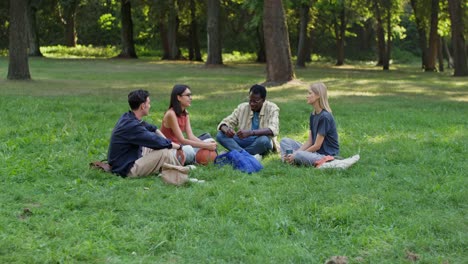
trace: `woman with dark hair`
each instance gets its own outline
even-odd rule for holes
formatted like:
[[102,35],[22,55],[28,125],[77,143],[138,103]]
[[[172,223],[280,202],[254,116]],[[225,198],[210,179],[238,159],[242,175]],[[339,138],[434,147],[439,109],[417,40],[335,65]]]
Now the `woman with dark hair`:
[[[199,149],[216,150],[217,144],[210,136],[206,139],[196,137],[193,133],[190,122],[189,114],[186,109],[191,106],[192,99],[192,95],[190,87],[186,85],[182,85],[178,84],[173,87],[171,94],[170,103],[169,107],[164,116],[161,127],[161,132],[170,140],[175,143],[184,145],[183,148],[186,158],[186,164],[194,163],[195,159],[195,156]],[[183,136],[185,132],[186,137]]]

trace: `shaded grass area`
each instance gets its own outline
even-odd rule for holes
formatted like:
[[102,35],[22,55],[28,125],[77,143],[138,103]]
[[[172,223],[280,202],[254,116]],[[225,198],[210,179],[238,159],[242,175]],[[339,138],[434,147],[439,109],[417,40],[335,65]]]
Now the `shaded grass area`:
[[[467,202],[466,179],[468,91],[468,80],[443,74],[420,73],[412,67],[397,64],[392,72],[383,72],[365,64],[336,68],[321,64],[295,71],[300,82],[268,89],[268,98],[280,105],[280,137],[290,137],[302,141],[306,139],[310,107],[305,102],[305,83],[323,80],[329,87],[331,105],[338,125],[342,157],[360,152],[361,160],[347,171],[326,171],[283,165],[275,154],[263,159],[265,169],[256,174],[247,175],[225,167],[200,167],[192,173],[193,177],[207,180],[205,184],[176,188],[165,185],[157,177],[129,180],[87,169],[88,161],[105,158],[111,130],[120,115],[128,109],[126,95],[132,89],[148,89],[152,94],[152,109],[148,120],[158,125],[169,102],[169,92],[176,82],[192,86],[194,100],[190,111],[194,133],[210,132],[214,136],[217,123],[239,103],[246,100],[248,87],[264,80],[264,66],[255,64],[232,64],[222,68],[207,69],[198,63],[110,60],[79,60],[31,59],[31,73],[34,79],[30,82],[11,82],[0,79],[0,158],[2,165],[0,169],[0,258],[1,262],[103,262],[120,263],[151,262],[202,263],[209,262],[284,263],[322,263],[333,255],[346,255],[352,263],[410,263],[415,257],[419,263],[463,263],[467,257]],[[0,57],[0,76],[6,76],[7,61]]]

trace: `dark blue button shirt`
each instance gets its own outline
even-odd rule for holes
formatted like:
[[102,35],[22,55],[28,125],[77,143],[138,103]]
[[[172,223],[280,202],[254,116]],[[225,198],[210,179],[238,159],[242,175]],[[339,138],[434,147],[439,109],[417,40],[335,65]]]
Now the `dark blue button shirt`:
[[112,168],[112,172],[120,175],[126,177],[136,160],[142,156],[142,147],[146,147],[156,149],[172,148],[171,141],[155,133],[157,127],[137,119],[133,112],[130,111],[123,114],[116,124],[112,132],[108,153],[108,161]]

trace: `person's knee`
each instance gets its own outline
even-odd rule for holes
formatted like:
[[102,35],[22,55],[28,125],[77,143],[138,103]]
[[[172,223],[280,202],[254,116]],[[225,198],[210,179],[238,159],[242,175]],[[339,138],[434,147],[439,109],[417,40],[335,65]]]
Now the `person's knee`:
[[284,138],[280,141],[280,145],[281,149],[285,149],[290,147],[291,145],[292,139],[288,138]]
[[216,139],[217,141],[221,141],[225,138],[225,134],[223,132],[219,131],[218,131],[216,135]]
[[266,136],[262,136],[258,138],[257,139],[257,144],[258,144],[264,147],[266,149],[264,150],[268,150],[272,149],[273,145],[270,138]]

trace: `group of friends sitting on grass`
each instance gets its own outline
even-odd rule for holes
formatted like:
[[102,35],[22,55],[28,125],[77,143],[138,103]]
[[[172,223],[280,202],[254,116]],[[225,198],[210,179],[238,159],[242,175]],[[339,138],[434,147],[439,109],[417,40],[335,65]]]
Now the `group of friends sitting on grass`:
[[280,152],[281,159],[284,163],[325,168],[330,167],[347,168],[360,159],[358,155],[348,159],[340,159],[338,135],[334,118],[328,102],[327,87],[322,83],[312,83],[307,90],[307,103],[311,105],[313,110],[310,116],[309,135],[306,142],[301,143],[289,138],[283,138],[279,144],[277,140],[279,132],[279,107],[273,102],[266,100],[267,91],[265,87],[257,84],[252,86],[249,91],[249,101],[239,104],[235,110],[218,124],[216,140],[207,133],[197,137],[193,133],[190,121],[190,116],[187,110],[192,104],[192,92],[190,87],[186,85],[175,85],[172,90],[168,109],[164,115],[160,129],[156,126],[143,121],[142,118],[148,115],[151,107],[150,95],[148,91],[142,90],[136,90],[128,93],[128,102],[131,110],[123,114],[116,124],[112,132],[108,153],[108,162],[112,167],[112,172],[123,177],[141,177],[159,173],[164,164],[193,167],[197,163],[196,155],[203,150],[217,151],[218,143],[228,151],[245,151],[254,156],[257,160],[261,160],[263,155],[274,152]]

